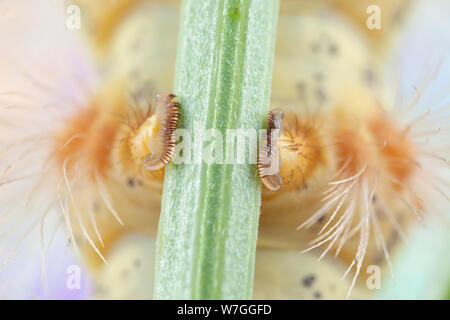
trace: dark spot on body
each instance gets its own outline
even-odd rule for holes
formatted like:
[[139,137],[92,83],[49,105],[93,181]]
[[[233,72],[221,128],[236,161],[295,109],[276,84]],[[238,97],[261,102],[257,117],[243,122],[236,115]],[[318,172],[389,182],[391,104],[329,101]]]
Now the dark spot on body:
[[141,265],[141,260],[139,259],[135,259],[134,263],[134,267],[137,268],[139,268]]
[[387,242],[387,249],[389,253],[398,241],[399,239],[399,235],[397,231],[395,229],[391,234]]
[[85,239],[82,237],[78,235],[74,235],[74,241],[79,245],[84,246],[85,244]]
[[337,45],[335,44],[330,44],[328,48],[328,51],[331,56],[334,56],[338,54],[339,53],[339,49]]
[[95,292],[99,294],[102,294],[106,292],[106,289],[101,285],[97,285],[95,288]]
[[391,21],[394,25],[400,25],[404,22],[406,14],[404,13],[408,12],[408,8],[409,4],[408,2],[404,2],[403,4],[399,6],[392,16]]
[[96,213],[100,212],[101,208],[101,206],[99,202],[99,200],[98,202],[97,200],[93,202],[92,207],[94,212]]
[[134,180],[135,179],[129,178],[127,182],[128,186],[132,188],[136,186],[136,184]]
[[319,223],[323,223],[325,219],[325,215],[323,215],[316,221]]
[[299,81],[297,85],[297,88],[300,90],[304,90],[305,88],[306,87],[304,82],[303,81]]
[[132,69],[134,70],[130,71],[130,77],[133,79],[139,80],[141,78],[141,74],[139,70],[137,69]]
[[144,99],[147,97],[152,96],[155,91],[156,91],[156,87],[154,81],[150,79],[147,79],[138,89],[133,92],[133,98],[136,100]]
[[321,299],[322,298],[322,294],[318,291],[314,292],[314,298],[317,299]]
[[304,82],[300,81],[299,83],[298,81],[297,87],[300,97],[303,98],[306,94],[306,86]]
[[319,72],[317,73],[313,76],[315,80],[320,82],[323,81],[324,77],[323,73]]
[[328,100],[326,95],[324,91],[321,87],[320,87],[316,89],[316,96],[319,104],[323,104]]
[[397,220],[400,225],[404,223],[403,222],[405,221],[405,216],[409,215],[408,214],[407,212],[406,214],[403,212],[399,212],[397,215]]
[[366,83],[372,86],[376,84],[377,80],[376,76],[373,70],[369,69],[367,69],[363,71],[363,78]]
[[379,208],[376,208],[376,212],[375,210],[377,216],[379,219],[380,220],[385,220],[387,216],[386,215],[385,211]]
[[380,254],[374,258],[374,263],[372,264],[377,265],[381,265],[383,264],[385,259],[384,254]]
[[130,49],[134,54],[137,50],[138,52],[141,48],[141,42],[139,38],[135,40],[131,43]]
[[315,281],[316,278],[315,275],[307,275],[309,276],[305,276],[302,280],[302,284],[306,287],[308,287],[308,288],[312,286]]
[[314,43],[311,46],[311,51],[316,54],[320,52],[320,43],[316,43],[318,42]]

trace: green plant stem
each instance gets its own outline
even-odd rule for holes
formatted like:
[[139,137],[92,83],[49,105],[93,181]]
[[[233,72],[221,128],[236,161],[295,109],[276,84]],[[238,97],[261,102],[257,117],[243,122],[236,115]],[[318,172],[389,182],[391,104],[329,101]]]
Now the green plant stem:
[[[169,164],[166,168],[161,214],[158,234],[155,285],[155,299],[250,299],[252,295],[255,255],[261,196],[261,183],[258,177],[255,164],[208,164],[203,161],[195,164]],[[184,0],[182,6],[174,92],[180,99],[182,120],[179,126],[189,131],[192,137],[212,128],[217,129],[225,138],[227,128],[255,129],[256,134],[264,125],[269,104],[278,6],[278,0]],[[239,145],[236,154],[243,152],[249,157],[249,152]],[[198,154],[194,152],[191,157],[195,158]]]

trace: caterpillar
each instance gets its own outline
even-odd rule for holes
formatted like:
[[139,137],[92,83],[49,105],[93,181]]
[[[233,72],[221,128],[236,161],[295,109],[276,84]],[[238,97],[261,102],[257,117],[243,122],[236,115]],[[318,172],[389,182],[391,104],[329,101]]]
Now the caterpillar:
[[[307,243],[325,235],[309,246],[318,245],[340,227],[335,225],[349,211],[341,237],[334,237],[321,245],[339,252],[339,260],[356,269],[356,275],[366,265],[388,263],[398,241],[416,221],[415,212],[421,217],[427,215],[435,197],[445,198],[447,191],[446,178],[440,177],[434,185],[424,185],[419,176],[423,173],[430,182],[430,168],[439,175],[445,170],[446,158],[417,151],[444,140],[446,131],[433,128],[434,120],[446,111],[434,111],[412,122],[411,128],[402,133],[409,124],[401,125],[403,118],[389,104],[377,105],[379,87],[384,85],[366,46],[340,19],[332,16],[332,23],[312,15],[298,17],[292,14],[281,17],[272,94],[272,105],[283,109],[273,112],[267,121],[270,129],[280,129],[281,135],[274,144],[270,138],[259,156],[279,154],[281,167],[274,180],[262,171],[265,161],[259,162],[262,181],[269,186],[263,192],[258,251],[272,250],[281,257],[283,249],[298,251],[308,249]],[[159,97],[152,108],[144,101],[150,90],[136,94],[140,101],[129,101],[126,89],[131,82],[128,76],[91,85],[86,66],[79,68],[79,58],[74,63],[82,73],[58,75],[74,59],[71,51],[71,58],[47,68],[37,64],[25,69],[40,71],[38,76],[27,75],[20,83],[22,91],[2,89],[2,179],[1,192],[5,199],[10,195],[14,201],[3,203],[0,226],[3,238],[11,236],[10,242],[2,242],[2,271],[31,228],[41,229],[46,245],[50,245],[52,231],[47,228],[50,214],[54,213],[59,222],[66,225],[69,240],[82,254],[83,259],[96,274],[108,262],[112,248],[125,234],[140,233],[153,238],[156,234],[164,166],[173,153],[174,140],[171,133],[180,116],[176,99],[168,95]],[[135,64],[162,65],[162,71],[151,73],[157,85],[168,91],[172,61],[145,54]],[[129,51],[117,50],[122,44],[112,37],[123,30],[117,26],[126,18],[120,14],[110,25],[101,41],[122,54],[110,62],[112,68],[129,58]],[[413,132],[429,133],[429,140],[414,139]],[[426,196],[403,185],[409,185],[427,189]],[[150,144],[158,151],[156,157],[148,157]],[[393,175],[392,179],[378,176],[377,169]],[[365,202],[372,204],[369,213],[356,207],[364,207]],[[350,234],[359,231],[361,235],[350,238]],[[369,224],[359,224],[368,216]],[[405,162],[405,170],[397,168]],[[387,139],[383,132],[396,139]],[[343,196],[331,202],[344,191]]]

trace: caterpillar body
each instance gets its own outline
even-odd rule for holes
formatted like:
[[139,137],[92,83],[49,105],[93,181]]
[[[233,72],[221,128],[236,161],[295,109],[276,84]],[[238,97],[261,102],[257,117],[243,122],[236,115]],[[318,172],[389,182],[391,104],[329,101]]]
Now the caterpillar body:
[[[280,109],[272,113],[269,128],[282,130],[278,139],[260,151],[263,156],[279,154],[280,171],[273,176],[260,165],[260,175],[267,188],[263,189],[258,252],[272,251],[274,256],[283,256],[283,250],[296,253],[302,250],[310,250],[313,257],[333,251],[341,262],[355,271],[353,285],[360,271],[370,264],[387,265],[401,238],[407,236],[408,227],[429,214],[435,201],[448,200],[448,178],[441,173],[448,171],[446,109],[425,112],[409,122],[402,121],[411,117],[416,99],[409,109],[378,102],[384,85],[377,72],[379,66],[367,46],[339,17],[288,14],[281,16],[272,90],[272,105]],[[128,101],[125,88],[137,77],[135,70],[121,80],[104,80],[100,88],[84,86],[90,76],[56,75],[60,65],[44,70],[38,64],[39,76],[28,76],[19,83],[25,90],[2,91],[2,174],[0,182],[1,194],[9,201],[3,202],[0,224],[2,243],[0,270],[5,268],[31,227],[41,229],[46,245],[50,244],[51,230],[46,229],[49,212],[55,212],[61,224],[65,224],[69,240],[82,254],[83,259],[95,273],[106,263],[114,245],[123,237],[133,233],[140,233],[155,238],[158,220],[164,167],[172,155],[175,142],[173,132],[180,116],[178,103],[173,95],[159,96],[152,108]],[[126,29],[131,33],[134,29],[123,24],[126,13],[143,1],[122,1],[134,4],[121,11],[116,6],[97,20],[101,31],[95,41],[98,47],[110,46],[117,55],[112,58],[111,68],[129,61],[129,48],[122,50],[123,43],[113,37]],[[167,91],[173,71],[173,61],[165,56],[176,51],[163,46],[160,37],[152,48],[163,48],[164,60],[156,54],[149,59],[146,48],[133,53],[146,52],[135,64],[144,64],[156,83]],[[270,259],[257,259],[256,272],[264,268],[257,263],[270,263]],[[61,84],[49,87],[48,79]],[[82,92],[67,92],[80,87]],[[139,86],[147,80],[138,78]],[[255,287],[262,287],[263,278]]]

